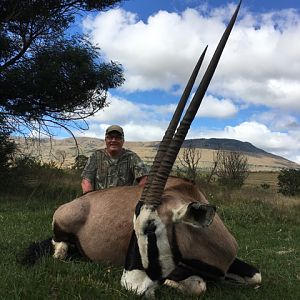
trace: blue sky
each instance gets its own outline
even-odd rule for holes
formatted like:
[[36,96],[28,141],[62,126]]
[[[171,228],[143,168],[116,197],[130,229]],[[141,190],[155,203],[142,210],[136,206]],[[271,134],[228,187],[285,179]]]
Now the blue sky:
[[[78,20],[76,26],[88,35],[90,40],[101,48],[101,54],[105,59],[117,61],[123,65],[126,81],[121,88],[109,92],[108,98],[110,105],[88,120],[90,129],[85,132],[76,132],[76,136],[86,136],[103,138],[105,129],[109,124],[120,124],[125,129],[125,139],[131,141],[160,140],[174,110],[176,104],[196,62],[206,45],[208,50],[200,76],[206,67],[237,3],[228,1],[174,0],[127,0],[117,7],[105,12],[89,14]],[[188,138],[231,138],[249,142],[262,149],[300,163],[300,1],[272,1],[244,0],[239,15],[210,86],[189,132]]]

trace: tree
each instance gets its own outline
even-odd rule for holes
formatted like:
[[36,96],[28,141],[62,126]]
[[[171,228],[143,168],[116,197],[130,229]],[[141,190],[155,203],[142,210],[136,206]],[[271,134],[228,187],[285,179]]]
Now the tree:
[[218,177],[218,180],[220,184],[229,188],[239,188],[243,185],[245,180],[248,176],[249,172],[249,168],[247,159],[241,152],[235,151],[219,151],[218,154],[218,160],[216,169],[216,173]]
[[182,166],[185,168],[186,172],[186,176],[191,180],[195,181],[197,177],[197,171],[201,157],[201,152],[198,148],[197,150],[191,143],[187,147],[183,149],[182,159],[179,156],[179,160]]
[[[8,128],[4,126],[0,126],[0,176],[1,182],[7,175],[8,167],[9,169],[11,159],[16,148],[16,145],[14,141],[9,139],[9,136],[10,132]],[[1,121],[0,119],[0,123],[1,125]]]
[[98,49],[94,47],[82,36],[75,35],[71,36],[65,33],[80,11],[101,10],[109,8],[121,0],[55,0],[51,1],[37,0],[0,0],[0,113],[1,121],[13,132],[27,133],[35,130],[51,135],[55,126],[60,126],[70,131],[72,127],[83,128],[87,125],[80,121],[93,114],[106,105],[106,94],[108,89],[120,86],[124,80],[121,65],[115,62],[106,63],[100,60]]
[[206,182],[208,185],[211,182],[213,177],[216,173],[218,165],[220,161],[220,157],[221,153],[220,147],[217,151],[218,152],[213,152],[213,161],[212,165],[210,169],[210,171],[207,177]]
[[278,180],[279,192],[287,196],[293,196],[300,195],[300,169],[283,169],[278,176]]
[[65,31],[75,19],[75,14],[83,10],[89,11],[96,10],[103,10],[111,7],[122,0],[54,0],[50,1],[38,0],[0,0],[0,30],[1,60],[0,71],[18,62],[20,59],[29,58],[31,50],[42,47],[61,37]]

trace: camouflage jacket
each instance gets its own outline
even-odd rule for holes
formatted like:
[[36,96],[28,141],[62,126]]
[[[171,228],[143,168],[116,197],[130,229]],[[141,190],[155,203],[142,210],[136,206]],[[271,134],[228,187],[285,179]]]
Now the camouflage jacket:
[[118,186],[133,185],[137,184],[136,179],[140,177],[144,176],[148,174],[147,168],[143,162],[137,154],[127,149],[123,149],[121,155],[116,159],[112,159],[103,148],[94,152],[89,158],[81,175],[82,178],[90,181],[94,187],[95,190],[103,189]]

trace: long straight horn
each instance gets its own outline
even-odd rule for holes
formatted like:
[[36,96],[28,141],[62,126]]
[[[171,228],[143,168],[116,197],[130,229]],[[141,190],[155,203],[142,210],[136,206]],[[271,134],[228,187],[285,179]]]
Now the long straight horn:
[[141,196],[140,201],[144,201],[145,197],[150,186],[154,176],[159,168],[162,159],[167,150],[175,132],[180,120],[183,111],[190,94],[195,81],[198,74],[201,66],[204,59],[205,54],[207,50],[207,45],[205,49],[199,59],[192,73],[183,93],[174,113],[172,118],[162,140],[159,146],[154,160],[149,173],[143,192]]
[[161,197],[168,177],[174,164],[175,160],[189,129],[192,122],[197,112],[214,73],[233,26],[235,22],[242,1],[240,1],[221,39],[209,64],[205,73],[193,98],[179,126],[173,139],[170,144],[168,149],[164,156],[164,157],[148,191],[147,196],[144,202],[155,207],[161,204]]

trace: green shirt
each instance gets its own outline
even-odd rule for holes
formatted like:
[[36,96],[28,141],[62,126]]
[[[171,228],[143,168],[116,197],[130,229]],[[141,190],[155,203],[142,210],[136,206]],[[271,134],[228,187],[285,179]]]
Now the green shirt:
[[81,175],[82,178],[90,181],[94,187],[95,190],[103,189],[118,186],[133,185],[137,184],[136,179],[140,177],[144,176],[148,174],[147,168],[143,162],[137,154],[131,151],[123,148],[121,154],[118,158],[114,159],[109,156],[104,149],[100,149],[95,151],[89,158]]

